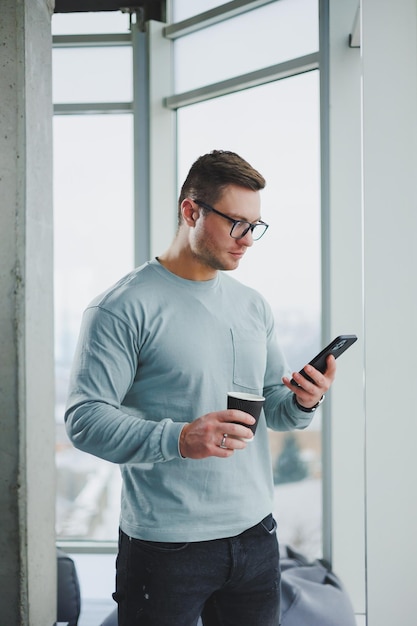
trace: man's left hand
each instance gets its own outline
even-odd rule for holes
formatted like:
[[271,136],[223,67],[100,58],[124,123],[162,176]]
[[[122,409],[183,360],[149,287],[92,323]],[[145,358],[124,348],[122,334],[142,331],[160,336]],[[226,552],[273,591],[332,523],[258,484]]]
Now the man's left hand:
[[335,378],[336,370],[336,360],[332,354],[327,359],[327,368],[324,374],[319,371],[310,365],[305,365],[304,370],[314,382],[311,382],[298,372],[294,372],[292,376],[297,385],[291,384],[290,379],[286,377],[281,378],[284,385],[296,395],[297,403],[306,409],[313,408],[321,399],[329,389]]

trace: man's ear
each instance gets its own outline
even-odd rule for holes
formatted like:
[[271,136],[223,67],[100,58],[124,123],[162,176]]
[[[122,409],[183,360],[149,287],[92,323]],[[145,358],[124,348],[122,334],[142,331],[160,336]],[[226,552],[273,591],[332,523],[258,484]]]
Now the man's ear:
[[183,219],[186,224],[190,227],[194,227],[197,219],[199,215],[199,211],[190,199],[187,198],[182,201],[181,208]]

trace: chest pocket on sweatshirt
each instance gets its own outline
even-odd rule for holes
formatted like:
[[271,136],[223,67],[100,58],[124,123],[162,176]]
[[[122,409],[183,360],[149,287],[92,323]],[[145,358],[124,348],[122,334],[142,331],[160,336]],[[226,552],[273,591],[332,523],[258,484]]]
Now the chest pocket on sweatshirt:
[[267,355],[266,352],[266,338],[263,333],[250,331],[246,332],[239,330],[231,329],[232,342],[233,346],[233,381],[235,384],[260,393],[263,389]]

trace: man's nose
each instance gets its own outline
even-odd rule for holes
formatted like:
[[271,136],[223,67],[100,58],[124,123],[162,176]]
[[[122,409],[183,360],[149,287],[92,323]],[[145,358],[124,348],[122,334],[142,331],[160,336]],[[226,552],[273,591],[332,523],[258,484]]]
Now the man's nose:
[[253,236],[252,229],[249,228],[248,232],[242,237],[238,240],[239,242],[248,247],[252,246],[254,241]]

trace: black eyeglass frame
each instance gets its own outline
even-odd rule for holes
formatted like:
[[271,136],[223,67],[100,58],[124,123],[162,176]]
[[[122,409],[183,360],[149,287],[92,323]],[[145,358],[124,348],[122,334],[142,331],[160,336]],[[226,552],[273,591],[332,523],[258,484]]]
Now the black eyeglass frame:
[[[244,220],[237,220],[219,211],[210,205],[200,200],[196,199],[193,201],[198,205],[232,222],[232,226],[229,234],[233,238],[237,240],[241,239],[246,236],[246,235],[250,229],[251,231],[254,242],[255,241],[259,240],[265,233],[270,226],[261,220],[260,220],[253,224]],[[237,224],[248,224],[247,228],[245,228],[243,233],[237,237],[233,235],[233,231]],[[256,226],[262,226],[265,228],[259,236],[260,237],[255,237],[254,233]]]

